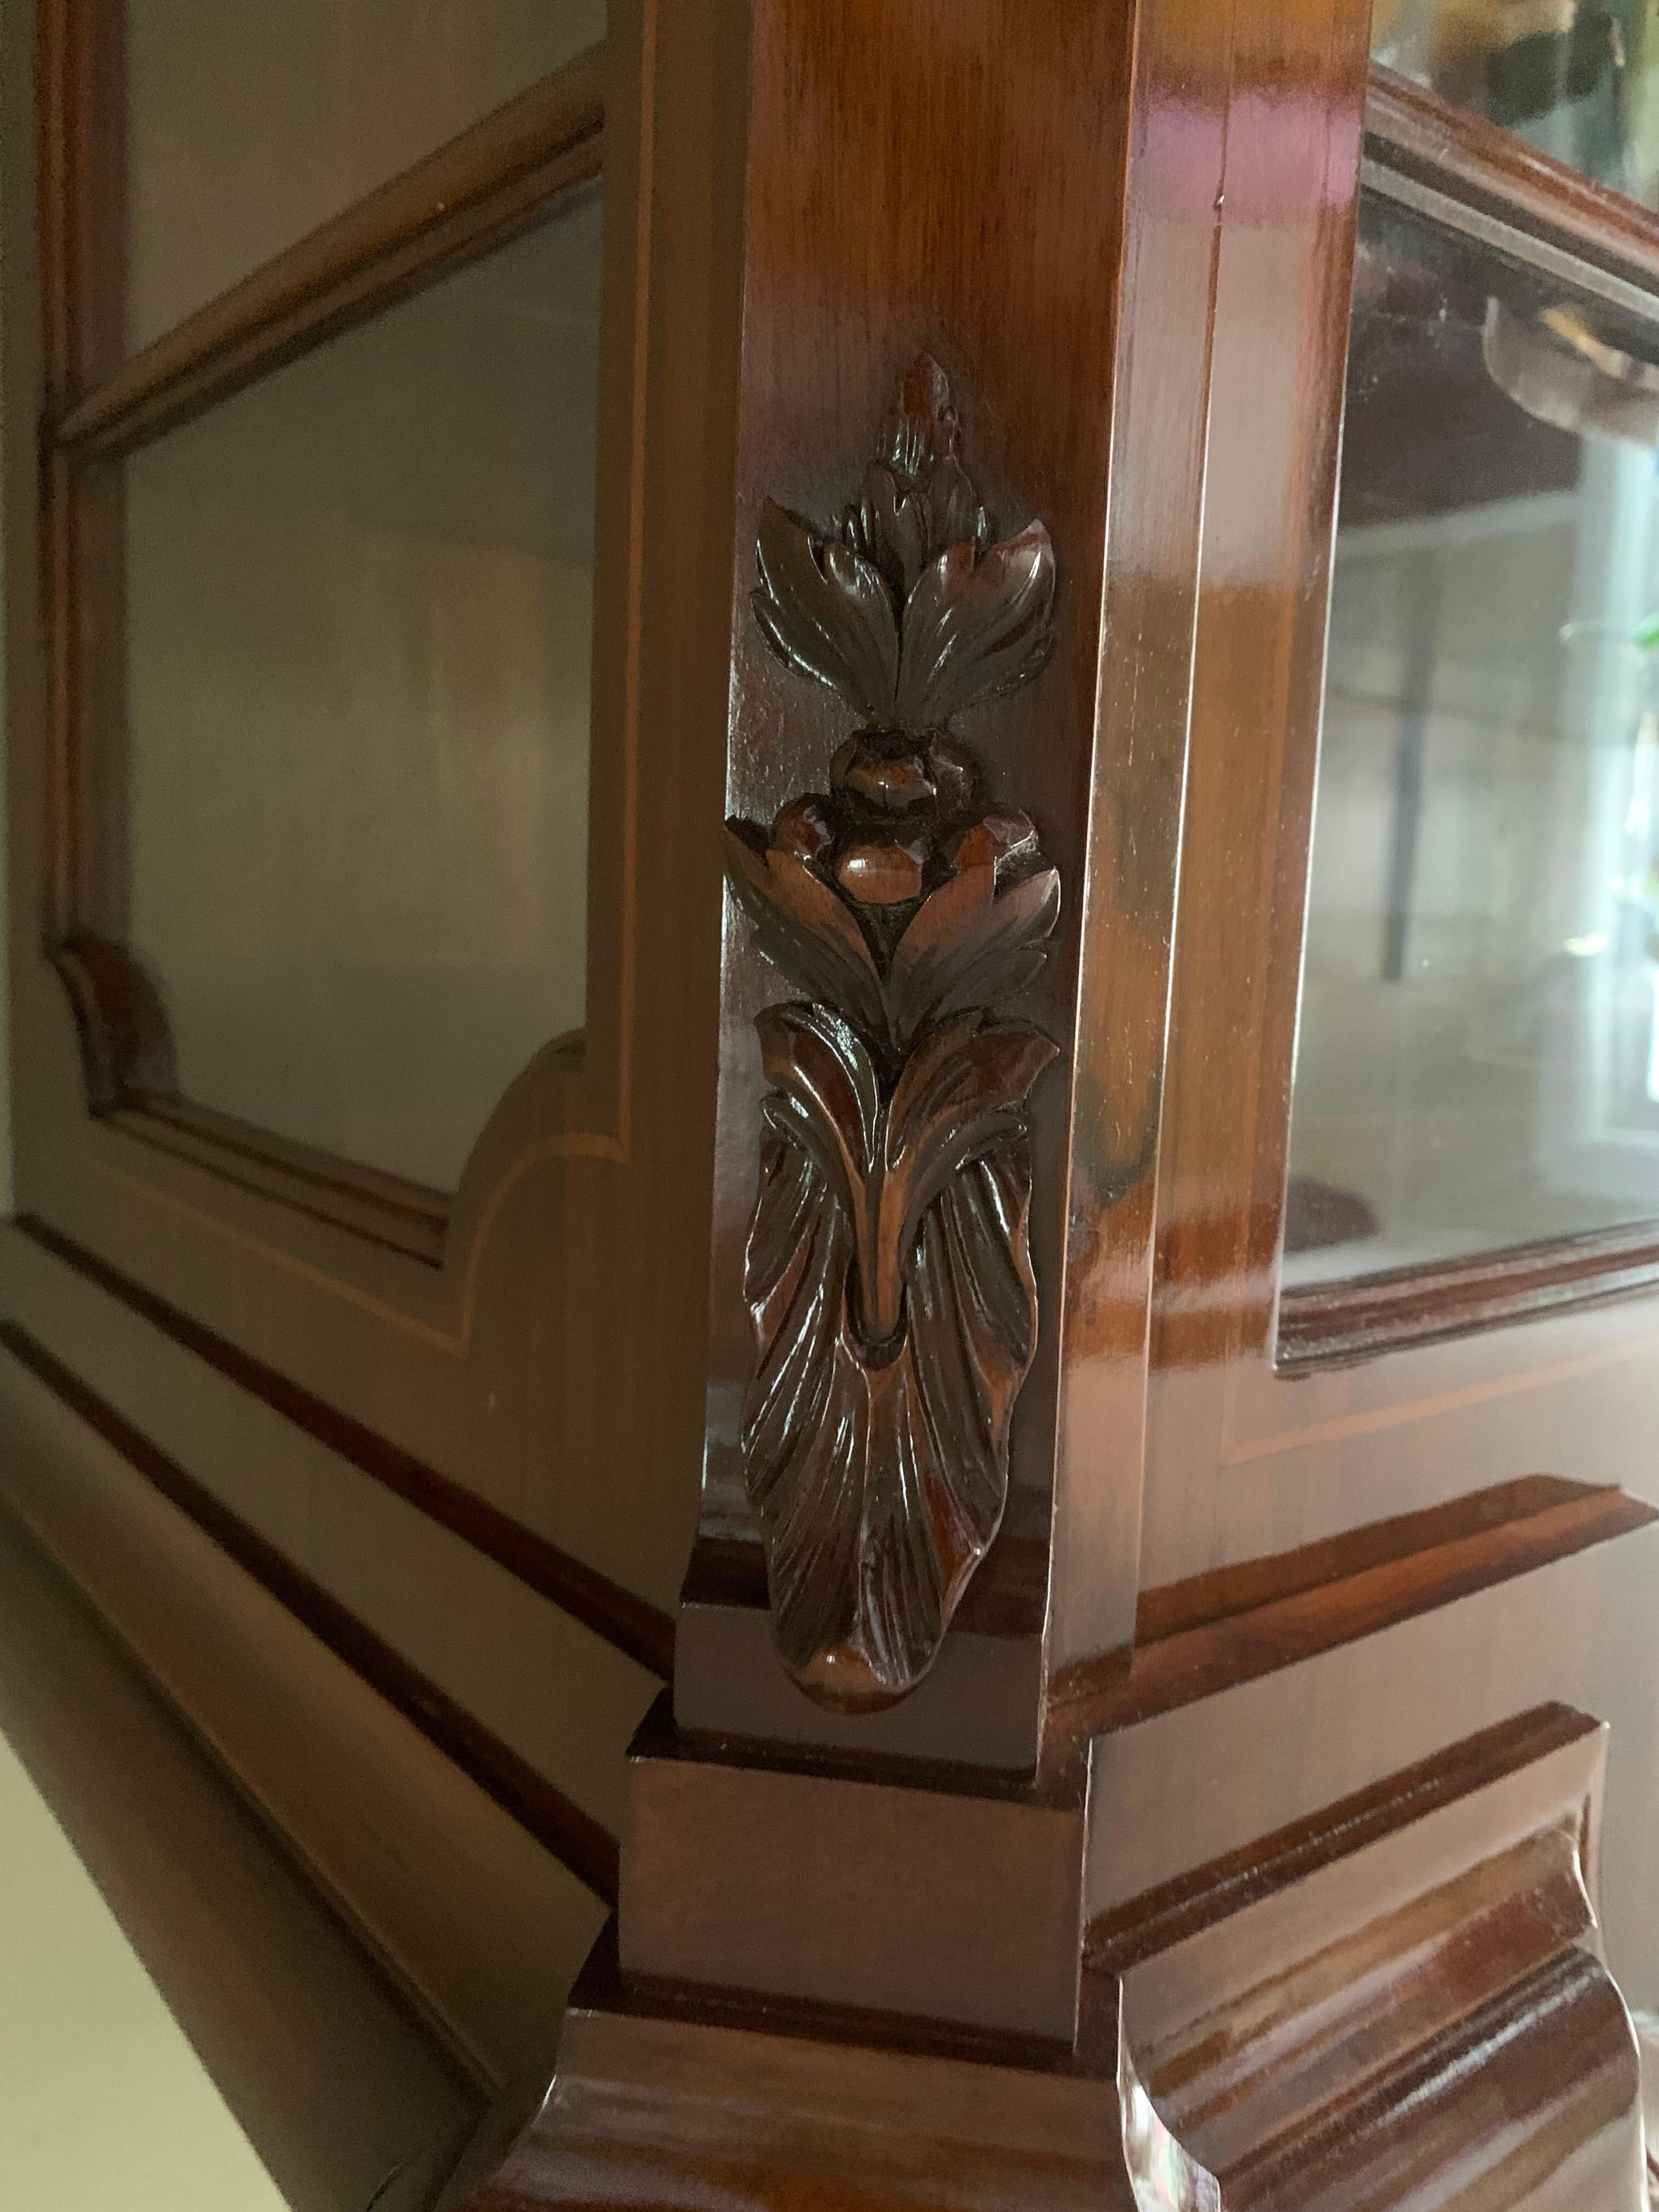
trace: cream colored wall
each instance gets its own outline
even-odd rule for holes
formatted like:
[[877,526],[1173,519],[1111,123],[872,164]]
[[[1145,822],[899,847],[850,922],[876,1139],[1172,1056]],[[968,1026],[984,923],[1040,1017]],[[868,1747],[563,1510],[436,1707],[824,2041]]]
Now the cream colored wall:
[[279,2212],[283,2202],[15,1754],[0,1736],[0,2204],[37,2212]]

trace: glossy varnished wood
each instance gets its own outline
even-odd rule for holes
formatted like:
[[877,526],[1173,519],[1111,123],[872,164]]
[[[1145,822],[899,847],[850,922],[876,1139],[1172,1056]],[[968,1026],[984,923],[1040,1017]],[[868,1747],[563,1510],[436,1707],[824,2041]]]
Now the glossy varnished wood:
[[1650,291],[1659,282],[1659,216],[1539,150],[1516,134],[1379,64],[1370,71],[1365,111],[1367,154],[1389,168],[1583,258],[1586,262]]
[[1642,2209],[1641,2079],[1632,2024],[1601,1958],[1595,1871],[1607,1729],[1555,1704],[1530,1710],[1136,1900],[1090,1928],[1077,2025],[1069,2050],[971,2038],[929,2023],[619,1977],[608,1930],[574,1996],[558,2074],[538,2119],[474,2203],[480,2212],[599,2201],[750,2206],[1088,2202],[1184,2211],[1264,2204],[1364,2212],[1406,2199],[1426,2208],[1463,2203],[1472,2175],[1492,2207]]
[[[87,932],[118,945],[125,930],[126,840],[124,495],[118,477],[79,474],[47,437],[38,446],[36,484],[46,558],[41,577],[49,617],[46,678],[49,723],[46,911],[38,922],[52,942]],[[31,317],[25,343],[39,330],[40,417],[50,417],[118,365],[125,349],[125,86],[122,14],[106,0],[37,0],[33,22],[39,90],[35,148],[39,180],[39,324]]]
[[[1142,1632],[1132,1659],[1073,1668],[1051,1682],[1049,1751],[1256,1678],[1578,1551],[1650,1525],[1659,1515],[1614,1488],[1547,1487],[1541,1498],[1517,1484],[1518,1496],[1496,1520],[1486,1518],[1479,1495],[1451,1510],[1407,1516],[1416,1527],[1400,1542],[1387,1522],[1347,1539],[1348,1565],[1297,1589],[1296,1554],[1277,1566],[1289,1589],[1243,1607],[1223,1595],[1232,1577],[1203,1577],[1198,1587],[1148,1592],[1142,1606],[1145,1630],[1170,1623],[1162,1634]],[[1268,1562],[1237,1577],[1239,1584],[1267,1581]],[[1190,1626],[1177,1625],[1208,1599],[1211,1617]],[[1331,1565],[1342,1550],[1330,1544],[1310,1548]]]
[[[70,749],[46,742],[48,654],[68,650],[45,605],[57,510],[39,505],[37,424],[97,388],[130,430],[159,392],[244,343],[268,366],[289,342],[258,317],[286,298],[310,337],[349,293],[357,313],[406,246],[424,274],[486,243],[560,186],[560,145],[592,168],[601,99],[607,241],[585,1036],[553,1038],[506,1095],[455,1194],[433,1194],[276,1146],[172,1097],[164,1054],[118,1050],[92,1116],[71,1005],[39,948],[75,901],[45,838],[20,832],[12,884],[17,1189],[48,1235],[91,1266],[80,1291],[33,1274],[28,1323],[54,1358],[221,1495],[270,1515],[277,1551],[311,1553],[360,1615],[419,1617],[413,1640],[458,1701],[522,1705],[524,1655],[481,1662],[478,1638],[456,1631],[454,1579],[504,1565],[534,1638],[593,1632],[612,1686],[672,1664],[672,1606],[690,1541],[701,1403],[721,807],[719,722],[725,687],[727,543],[746,25],[743,9],[617,6],[606,47],[307,245],[191,327],[190,343],[109,392],[119,361],[49,375],[30,170],[33,23],[9,16],[7,302],[9,687],[13,822],[40,824]],[[427,1564],[412,1571],[349,1532],[357,1476],[422,1527]],[[331,1453],[346,1463],[340,1492],[305,1510],[276,1502],[302,1460],[324,1491]],[[650,1688],[617,1696],[610,1784],[620,1796],[624,1744]],[[579,1740],[611,1701],[583,1674],[572,1717]],[[537,1697],[557,1717],[568,1687],[556,1663]],[[484,1639],[504,1653],[513,1634],[494,1618]],[[70,141],[44,133],[49,167]]]
[[[210,1703],[138,1532],[206,1548],[600,1891],[619,1887],[620,1948],[601,1948],[567,2025],[559,2075],[540,2119],[477,2203],[1634,2207],[1635,2054],[1614,1981],[1602,1961],[1596,1836],[1611,1729],[1606,1942],[1614,1972],[1659,1990],[1650,1905],[1659,1867],[1653,1513],[1620,1486],[1650,1442],[1638,1364],[1651,1355],[1636,1302],[1291,1378],[1275,1363],[1276,1278],[1355,196],[1361,172],[1366,11],[1358,0],[1190,9],[1171,0],[872,0],[617,7],[605,104],[610,338],[594,862],[617,896],[598,927],[580,1064],[544,1062],[502,1107],[454,1204],[438,1263],[212,1171],[200,1125],[152,1095],[92,1128],[64,1010],[20,953],[21,1182],[33,1227],[6,1249],[39,1320],[15,1317],[4,1380],[30,1435],[57,1439],[9,1474],[16,1496],[185,1686]],[[753,1018],[781,994],[764,948],[728,909],[717,1036],[713,956],[721,812],[775,826],[787,801],[824,790],[847,725],[750,550],[769,529],[765,501],[805,519],[813,573],[905,368],[924,349],[943,365],[996,525],[991,544],[1043,517],[1060,579],[1053,662],[961,720],[995,800],[1026,810],[1066,889],[1053,956],[1022,1014],[1070,1057],[1070,1085],[1033,1091],[1031,1268],[1046,1320],[1013,1425],[1009,1516],[946,1632],[936,1666],[905,1699],[875,1715],[811,1705],[779,1665],[742,1466],[739,1408],[755,1347],[743,1292],[764,1076]],[[635,1816],[617,1873],[614,1814],[524,1759],[450,1686],[445,1577],[431,1578],[408,1640],[369,1626],[396,1571],[349,1540],[338,1577],[301,1568],[310,1504],[402,1513],[442,1562],[502,1567],[497,1601],[528,1594],[589,1631],[617,1711],[665,1663],[673,1580],[690,1535],[698,1402],[709,1432],[701,1540],[662,1708],[635,1747]],[[254,340],[226,305],[118,403],[134,437]],[[1373,93],[1370,159],[1434,127],[1448,175],[1498,157],[1455,118]],[[289,264],[310,336],[356,308],[342,234]],[[33,575],[21,589],[13,703],[25,729],[42,699]],[[922,1279],[895,1252],[847,1286],[886,1327]],[[27,391],[39,386],[31,329],[5,329]],[[41,754],[22,747],[16,790],[40,796]],[[258,1723],[215,1710],[246,1759]],[[702,1299],[715,1143],[711,1304]]]
[[1382,1272],[1356,1280],[1304,1286],[1281,1292],[1274,1350],[1277,1366],[1287,1373],[1444,1340],[1490,1327],[1529,1320],[1603,1298],[1649,1292],[1659,1286],[1659,1248],[1651,1223],[1621,1230],[1592,1232],[1449,1262]]
[[603,1923],[604,1909],[590,1890],[404,1715],[24,1365],[0,1359],[5,1498],[244,1796],[332,1899],[447,2043],[496,2088],[529,2075],[544,2081],[556,2035],[557,2003]]
[[672,1674],[674,1630],[672,1618],[385,1437],[177,1309],[40,1222],[25,1217],[16,1231],[52,1254],[248,1394],[482,1552],[665,1680]]
[[[1213,379],[1218,273],[1227,202],[1228,117],[1237,23],[1153,3],[1135,9],[1134,63],[1128,85],[1109,427],[1110,489],[1097,698],[1097,752],[1088,793],[1089,859],[1080,924],[1084,944],[1072,1102],[1072,1219],[1064,1265],[1054,1464],[1055,1550],[1048,1657],[1059,1670],[1130,1644],[1137,1589],[1157,1223],[1157,1160],[1163,1109],[1171,959],[1188,769],[1200,538]],[[1200,128],[1176,139],[1168,126],[1175,114],[1203,118]]]
[[836,692],[866,726],[836,750],[825,790],[788,798],[769,827],[735,817],[727,825],[727,882],[761,951],[801,1000],[763,1008],[755,1023],[769,1083],[744,1280],[758,1358],[742,1417],[745,1488],[763,1534],[777,1649],[795,1682],[826,1707],[859,1712],[896,1704],[925,1674],[1006,1510],[1010,1420],[1035,1351],[1040,1318],[1027,1235],[1032,1177],[1029,1096],[1060,1052],[1022,1013],[1023,997],[1042,972],[1062,894],[1027,814],[986,799],[977,757],[951,733],[951,718],[1039,680],[1054,647],[1053,544],[1041,520],[999,542],[964,464],[958,414],[943,370],[924,353],[907,368],[854,505],[827,538],[768,502],[758,540],[755,617],[781,660]]
[[139,1085],[122,1090],[102,1116],[106,1124],[163,1152],[207,1167],[225,1183],[276,1198],[288,1206],[434,1266],[441,1265],[452,1210],[449,1194],[273,1136],[253,1125],[194,1104],[170,1090]]
[[1079,1945],[1087,1808],[1086,1761],[1080,1759],[1040,1787],[939,1765],[899,1767],[863,1777],[854,1762],[733,1753],[732,1747],[677,1737],[666,1698],[655,1706],[633,1743],[619,1948],[623,1971],[661,1988],[678,1984],[908,2017],[1068,2049],[1078,2035]]
[[1593,2203],[1641,2212],[1644,2197],[1639,2065],[1628,2015],[1600,1957],[1593,1860],[1607,1730],[1558,1707],[1530,1715],[1393,1780],[1366,1802],[1331,1806],[1297,1838],[1264,1839],[1252,1863],[1197,1877],[1182,1906],[1143,1911],[1132,1933],[1096,1939],[1097,1957],[1114,1963],[1122,1990],[1120,2071],[1126,2162],[1156,2204],[1358,2207],[1464,2203],[1472,2186],[1494,2204],[1569,2208]]
[[[727,811],[765,823],[793,793],[818,788],[846,726],[825,692],[811,698],[769,649],[750,611],[754,544],[765,501],[823,520],[836,513],[914,356],[927,350],[948,376],[972,473],[1000,539],[1042,518],[1060,574],[1054,660],[1033,684],[961,715],[958,735],[982,763],[989,801],[1028,813],[1062,882],[1081,882],[1085,862],[1085,799],[1094,769],[1114,307],[1119,250],[1128,12],[1119,5],[881,8],[765,0],[754,9],[736,566],[731,579],[732,682]],[[742,1279],[763,1075],[750,1024],[776,989],[735,907],[729,911],[721,1019],[726,1047],[717,1144],[704,1533],[725,1540],[756,1533],[743,1486],[738,1414],[755,1362]],[[925,1750],[932,1728],[952,1734],[958,1754],[1002,1765],[1035,1753],[1040,1612],[1008,1626],[1009,1660],[975,1674],[988,1694],[965,1693],[950,1637],[922,1686],[894,1711],[884,1735]],[[1010,1449],[1010,1521],[1046,1522],[1051,1489],[1057,1338],[1044,1331],[1015,1417]],[[800,1693],[747,1709],[744,1680],[682,1641],[681,1690],[702,1726],[822,1740],[826,1728]],[[1064,1245],[1067,1105],[1060,1083],[1033,1094],[1030,1246],[1037,1282],[1058,1283]],[[1074,912],[1062,909],[1050,963],[1022,1014],[1065,1049],[1073,1031],[1079,939]],[[994,1592],[1005,1570],[994,1544],[976,1578]]]
[[0,1322],[0,1350],[27,1370],[171,1504],[185,1514],[334,1653],[415,1725],[604,1900],[613,1903],[617,1890],[617,1838],[350,1612],[347,1607],[79,1380],[15,1322]]
[[862,2015],[635,1993],[618,1975],[609,1930],[572,1994],[558,2076],[537,2118],[494,2176],[468,2201],[467,2212],[533,2212],[533,2207],[622,2202],[666,2208],[705,2205],[714,2191],[724,2204],[769,2212],[852,2212],[852,2207],[1077,2207],[1130,2212],[1134,2203],[1117,2149],[1116,2094],[1109,2069],[1081,2066],[1041,2047],[989,2044],[914,2025],[908,2033]]
[[1155,1297],[1146,1486],[1151,1555],[1143,1548],[1141,1585],[1176,1579],[1156,1546],[1166,1494],[1218,1504],[1206,1439],[1174,1426],[1175,1408],[1203,1399],[1206,1419],[1229,1342],[1261,1343],[1273,1297],[1318,724],[1365,65],[1365,12],[1339,3],[1284,15],[1252,10],[1240,27],[1239,77],[1273,88],[1252,118],[1261,137],[1228,143],[1249,183],[1217,280],[1215,391],[1230,396],[1211,416],[1170,1037],[1158,1179],[1159,1279]]
[[[131,1048],[129,1003],[142,1002],[149,1030],[166,1030],[160,998],[124,951],[128,915],[125,484],[120,454],[509,237],[602,167],[606,52],[599,47],[575,59],[283,253],[133,358],[125,348],[126,141],[121,16],[98,0],[41,0],[41,227],[46,349],[43,375],[45,521],[52,550],[45,613],[51,655],[50,903],[46,931],[72,992],[94,1110],[171,1103],[173,1128],[189,1114],[193,1157],[227,1180],[270,1196],[428,1259],[442,1258],[444,1219],[412,1237],[375,1176],[340,1161],[328,1177],[295,1169],[295,1148],[185,1104]],[[75,992],[67,963],[86,939],[106,948],[103,965],[125,988],[98,994]]]
[[1417,1512],[1404,1514],[1291,1549],[1142,1591],[1137,1608],[1136,1649],[1191,1628],[1216,1629],[1231,1616],[1292,1596],[1330,1589],[1352,1576],[1387,1564],[1439,1554],[1443,1547],[1525,1522],[1553,1509],[1607,1494],[1557,1477],[1539,1474],[1499,1484]]
[[[1316,743],[1344,332],[1347,248],[1334,210],[1309,220],[1299,275],[1243,300],[1217,294],[1218,331],[1237,326],[1242,352],[1229,381],[1245,393],[1251,348],[1296,365],[1309,380],[1282,416],[1258,394],[1212,416],[1206,526],[1215,544],[1208,631],[1200,629],[1157,1207],[1158,1257],[1141,1522],[1142,1592],[1235,1570],[1516,1480],[1531,1468],[1647,1495],[1655,1489],[1644,1442],[1656,1416],[1651,1231],[1632,1230],[1450,1264],[1370,1284],[1279,1292],[1279,1238]],[[1654,219],[1435,97],[1373,71],[1364,111],[1366,174],[1399,176],[1453,220],[1460,206],[1626,284],[1650,284]],[[1338,11],[1319,84],[1357,88],[1363,29]],[[1287,87],[1296,75],[1266,44],[1267,78]],[[1224,575],[1225,545],[1240,573]]]
[[82,1074],[88,1105],[98,1113],[112,1112],[139,1091],[166,1096],[176,1090],[175,1057],[165,1012],[150,979],[117,943],[88,933],[76,933],[58,942],[52,954],[52,965],[68,996],[80,1042]]

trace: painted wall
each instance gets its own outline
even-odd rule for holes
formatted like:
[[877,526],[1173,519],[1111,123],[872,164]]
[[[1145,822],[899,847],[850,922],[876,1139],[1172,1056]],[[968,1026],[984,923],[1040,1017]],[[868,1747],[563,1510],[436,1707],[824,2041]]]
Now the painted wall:
[[280,2196],[15,1753],[0,1736],[0,2203],[40,2212],[90,2212],[119,2204],[124,2212],[283,2212]]

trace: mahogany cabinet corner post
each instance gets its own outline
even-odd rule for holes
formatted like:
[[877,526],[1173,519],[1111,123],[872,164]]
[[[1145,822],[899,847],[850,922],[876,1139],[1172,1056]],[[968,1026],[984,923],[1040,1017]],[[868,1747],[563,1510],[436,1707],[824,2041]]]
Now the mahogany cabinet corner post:
[[699,1529],[683,1595],[673,1682],[634,1740],[617,1911],[574,1993],[547,2104],[478,2203],[982,2204],[1643,2206],[1639,2051],[1612,1966],[1646,1973],[1634,1912],[1652,1865],[1654,1510],[1620,1489],[1514,1464],[1472,1486],[1435,1437],[1431,1495],[1377,1463],[1353,1497],[1285,1455],[1261,1480],[1249,1453],[1293,1371],[1275,1349],[1291,1085],[1339,499],[1338,460],[1366,144],[1368,11],[1359,0],[1070,0],[754,1],[751,37],[708,1422]]

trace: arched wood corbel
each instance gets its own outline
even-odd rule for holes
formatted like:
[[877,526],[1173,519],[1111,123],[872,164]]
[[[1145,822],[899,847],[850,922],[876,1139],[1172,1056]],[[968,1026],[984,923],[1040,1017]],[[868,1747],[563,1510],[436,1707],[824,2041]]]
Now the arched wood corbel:
[[93,1114],[106,1114],[144,1097],[176,1098],[178,1088],[175,1048],[163,1005],[153,981],[127,948],[89,933],[76,931],[48,950],[49,961],[68,994],[77,1030],[88,1104]]

